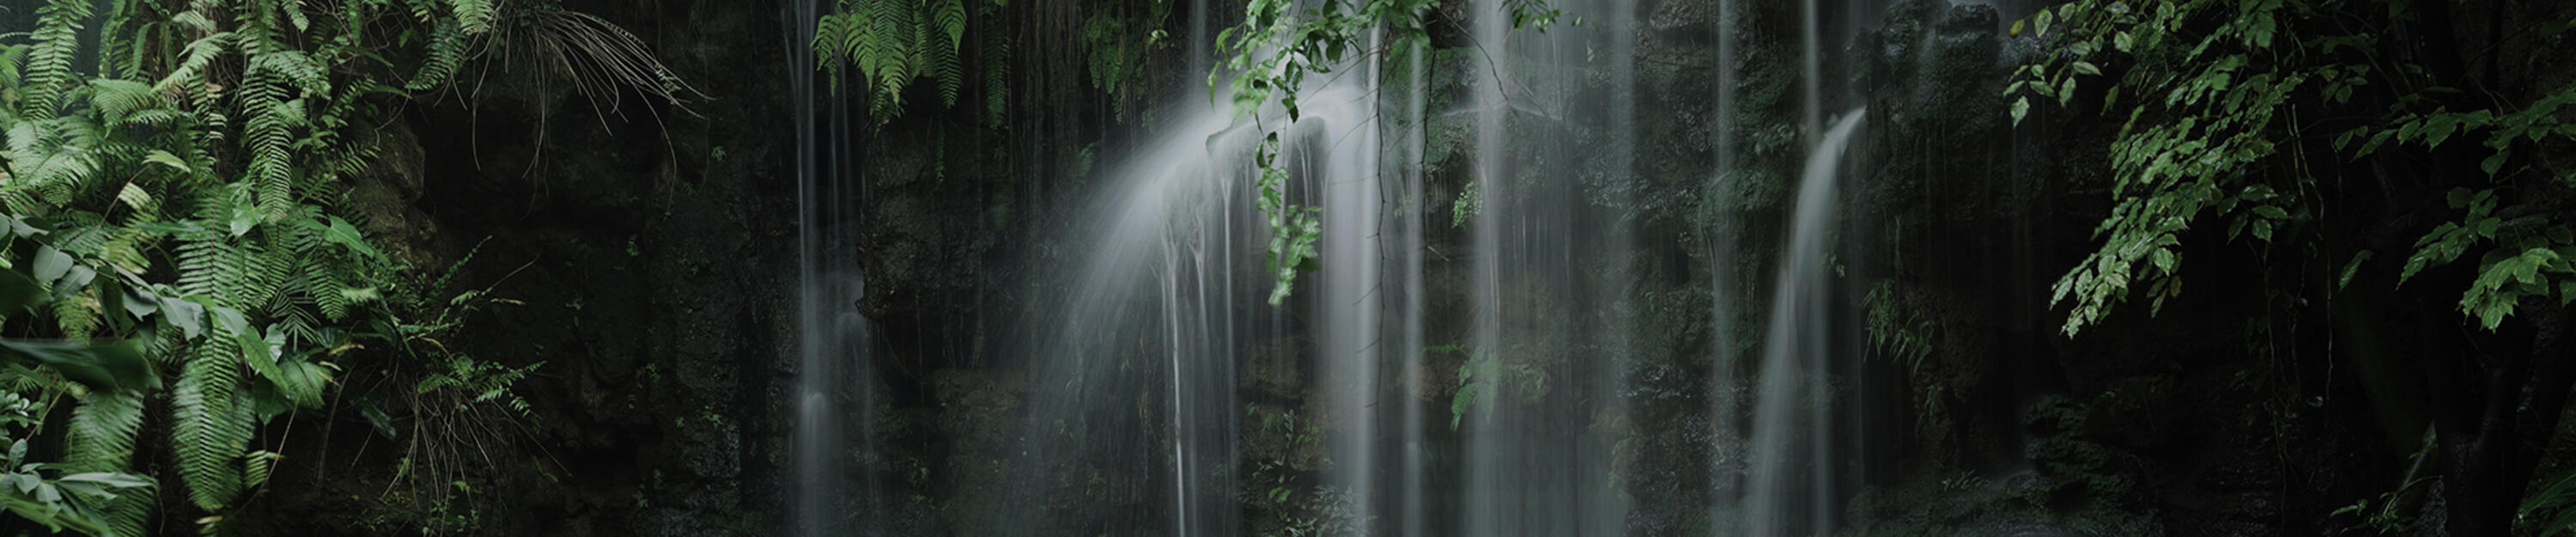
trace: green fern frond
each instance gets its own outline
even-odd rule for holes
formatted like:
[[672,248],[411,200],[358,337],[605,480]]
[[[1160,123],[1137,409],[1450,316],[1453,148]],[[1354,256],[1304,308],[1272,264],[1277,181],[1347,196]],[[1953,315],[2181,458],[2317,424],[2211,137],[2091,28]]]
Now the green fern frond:
[[258,78],[274,76],[279,80],[292,83],[294,87],[315,95],[328,95],[330,91],[327,68],[301,50],[280,50],[253,56],[249,63],[247,76]]
[[217,56],[229,47],[236,34],[229,32],[221,32],[199,38],[186,45],[181,53],[181,60],[170,72],[153,85],[155,90],[167,93],[175,92],[182,88],[204,86],[206,70]]
[[876,20],[880,14],[875,5],[885,0],[867,0],[865,8],[854,8],[845,3],[837,38],[842,49],[838,56],[846,58],[848,62],[857,68],[856,74],[861,80],[861,88],[873,88],[879,61],[883,57],[881,40],[877,37],[879,26]]
[[163,107],[166,103],[151,87],[140,82],[110,79],[98,79],[91,82],[90,98],[92,105],[111,125],[121,123],[124,118],[137,112]]
[[937,79],[943,106],[955,106],[963,87],[965,73],[963,65],[953,41],[943,43],[934,41],[925,48],[925,62]]
[[427,46],[427,59],[405,87],[413,91],[427,90],[444,84],[460,70],[467,56],[469,46],[469,35],[455,22],[441,22],[431,33]]
[[963,38],[967,25],[966,11],[962,0],[928,0],[931,4],[933,21],[940,27],[946,38],[948,47],[952,50],[962,49]]
[[450,0],[454,16],[466,33],[477,34],[489,32],[496,15],[493,5],[487,0]]
[[239,494],[242,485],[239,467],[235,463],[247,445],[250,429],[237,424],[235,391],[240,381],[239,355],[229,351],[230,330],[217,326],[210,338],[192,345],[172,393],[172,447],[180,477],[195,505],[207,511],[221,511]]
[[133,454],[143,419],[143,402],[138,394],[100,391],[87,394],[73,412],[67,428],[66,461],[71,468],[86,471],[112,471],[126,468]]
[[820,16],[817,20],[811,46],[816,53],[817,70],[834,70],[844,59],[845,47],[841,45],[844,35],[843,21],[847,18],[843,14],[833,13]]
[[[876,46],[875,75],[876,91],[889,102],[900,106],[902,89],[912,78],[913,43],[918,37],[916,13],[906,0],[875,0],[873,17],[874,30],[871,34]],[[881,114],[892,110],[880,110]]]
[[25,85],[21,89],[26,109],[45,116],[54,113],[60,96],[77,78],[72,66],[79,48],[78,32],[91,14],[92,2],[88,0],[52,0],[36,9],[37,25],[31,35],[33,48],[29,55]]
[[95,298],[95,290],[85,289],[77,295],[65,300],[56,300],[50,305],[58,326],[62,331],[64,339],[77,342],[88,342],[99,321],[98,312],[98,302]]

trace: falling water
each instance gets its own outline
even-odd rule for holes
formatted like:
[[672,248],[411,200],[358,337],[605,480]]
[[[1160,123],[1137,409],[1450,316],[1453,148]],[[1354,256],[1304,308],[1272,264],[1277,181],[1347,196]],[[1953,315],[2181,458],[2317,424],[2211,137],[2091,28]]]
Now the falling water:
[[[1327,481],[1359,497],[1348,514],[1352,520],[1367,521],[1374,517],[1371,498],[1376,473],[1378,369],[1381,338],[1379,320],[1381,209],[1377,125],[1336,114],[1299,125],[1315,130],[1315,139],[1301,155],[1310,157],[1310,169],[1319,170],[1326,214],[1319,251],[1324,266],[1318,282],[1322,298],[1324,354],[1322,380],[1335,430],[1330,448],[1335,470]],[[1373,79],[1377,64],[1372,58],[1351,83],[1367,90],[1326,97],[1359,102],[1322,102],[1335,110],[1374,114],[1377,108]]]
[[[1757,537],[1831,533],[1833,500],[1831,398],[1827,377],[1831,347],[1827,313],[1832,270],[1827,258],[1835,215],[1836,181],[1842,154],[1866,112],[1857,108],[1841,117],[1813,151],[1803,171],[1783,260],[1774,291],[1773,310],[1767,333],[1754,426],[1753,468],[1747,508],[1751,534]],[[1808,512],[1803,523],[1795,518],[1802,492]],[[1803,460],[1795,449],[1802,445],[1810,450]]]
[[1396,534],[1407,537],[1425,536],[1429,520],[1426,482],[1429,476],[1427,409],[1419,394],[1429,393],[1424,324],[1424,227],[1427,223],[1424,184],[1427,178],[1420,164],[1425,158],[1428,96],[1426,71],[1428,47],[1416,43],[1405,50],[1407,95],[1401,103],[1405,119],[1404,148],[1395,175],[1400,178],[1392,218],[1386,219],[1388,257],[1393,259],[1402,284],[1396,310],[1401,334],[1397,340],[1402,384],[1407,396],[1400,398],[1401,410],[1398,481],[1394,507],[1397,518]]
[[[865,469],[852,474],[843,468],[843,458],[855,450],[866,460],[873,460],[873,373],[869,365],[868,321],[854,308],[864,295],[863,275],[847,247],[855,242],[848,228],[856,223],[864,190],[849,154],[840,148],[851,138],[845,101],[836,94],[817,95],[811,42],[820,8],[814,0],[796,0],[781,15],[791,31],[786,44],[797,152],[795,161],[799,209],[798,365],[794,401],[796,416],[793,443],[795,532],[805,536],[857,534],[878,518],[877,483]],[[846,423],[856,423],[855,435],[845,435]]]
[[[1467,365],[1472,402],[1460,430],[1466,467],[1462,534],[1486,536],[1549,535],[1617,535],[1624,532],[1629,499],[1619,492],[1618,444],[1625,434],[1622,392],[1634,320],[1620,315],[1635,304],[1631,189],[1636,155],[1633,137],[1635,3],[1631,0],[1594,0],[1548,4],[1590,23],[1506,37],[1509,18],[1501,1],[1476,14],[1475,39],[1485,57],[1474,62],[1477,196],[1481,202],[1473,232],[1474,323]],[[1575,143],[1588,134],[1577,118],[1608,118],[1596,142]],[[1608,65],[1598,86],[1589,65]]]
[[[1234,467],[1239,455],[1237,365],[1247,361],[1247,348],[1285,339],[1291,319],[1261,301],[1272,283],[1258,255],[1270,232],[1252,211],[1253,151],[1266,126],[1286,129],[1281,161],[1292,172],[1290,202],[1322,206],[1330,217],[1320,247],[1329,251],[1322,274],[1301,279],[1333,314],[1322,317],[1320,362],[1336,382],[1320,381],[1335,428],[1333,456],[1342,471],[1326,478],[1329,484],[1364,493],[1373,486],[1373,424],[1376,344],[1378,166],[1374,79],[1342,76],[1306,90],[1299,120],[1292,125],[1259,125],[1222,107],[1178,105],[1183,117],[1105,176],[1115,189],[1084,214],[1099,215],[1072,231],[1085,248],[1059,307],[1044,309],[1032,323],[1047,327],[1033,344],[1032,402],[1010,507],[1026,512],[1006,530],[1020,534],[1090,534],[1099,527],[1065,527],[1043,510],[1051,505],[1116,506],[1123,499],[1095,497],[1090,490],[1063,488],[1056,474],[1066,468],[1131,471],[1165,480],[1152,508],[1169,512],[1125,522],[1145,526],[1130,530],[1197,537],[1231,535],[1242,528]],[[1135,393],[1157,393],[1161,423],[1136,423]],[[1128,356],[1152,355],[1159,366],[1139,368]],[[1259,117],[1282,121],[1275,104]]]

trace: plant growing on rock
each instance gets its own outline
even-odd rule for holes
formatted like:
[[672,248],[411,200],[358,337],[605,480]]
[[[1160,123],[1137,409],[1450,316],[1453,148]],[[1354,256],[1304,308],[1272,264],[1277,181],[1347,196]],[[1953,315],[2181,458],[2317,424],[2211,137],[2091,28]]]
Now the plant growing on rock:
[[[2187,242],[2247,237],[2264,281],[2295,291],[2295,302],[2327,308],[2338,361],[2352,361],[2394,444],[2418,437],[2426,425],[2436,434],[2449,532],[2465,535],[2504,535],[2514,523],[2514,507],[2555,430],[2576,370],[2562,334],[2576,327],[2576,229],[2566,217],[2576,177],[2558,158],[2576,139],[2567,104],[2576,102],[2576,84],[2543,70],[2517,71],[2502,56],[2553,50],[2576,23],[2565,4],[2499,3],[2480,11],[2455,10],[2452,3],[2387,0],[2142,2],[2086,0],[2046,9],[2012,26],[2049,44],[2022,67],[2006,92],[2016,122],[2030,118],[2033,100],[2074,108],[2097,108],[2119,125],[2108,149],[2114,206],[2095,232],[2104,243],[2055,283],[2055,300],[2070,307],[2064,333],[2099,324],[2142,287],[2151,314],[2182,293],[2182,252]],[[2381,335],[2387,326],[2419,326],[2415,334]]]
[[[23,449],[11,466],[12,484],[57,491],[29,504],[8,503],[12,512],[55,528],[99,535],[141,535],[154,506],[154,477],[183,493],[202,531],[222,531],[227,513],[257,494],[283,458],[282,441],[259,439],[261,427],[300,409],[320,409],[341,362],[363,346],[354,330],[388,291],[375,285],[398,266],[357,229],[363,217],[340,207],[346,178],[363,172],[378,150],[349,136],[406,99],[405,91],[440,88],[472,54],[468,40],[493,30],[506,11],[487,0],[230,1],[52,0],[35,6],[36,26],[28,33],[0,34],[0,129],[7,141],[0,167],[0,207],[8,227],[4,250],[14,269],[0,278],[0,332],[62,338],[60,343],[24,344],[39,359],[0,372],[11,397],[71,406],[66,420],[11,430],[21,444],[60,445],[61,459],[36,466]],[[426,58],[409,79],[392,78],[387,52],[412,52]],[[85,29],[95,33],[97,65],[78,65]],[[420,28],[430,37],[417,47],[387,45]],[[167,427],[143,428],[148,413]],[[137,449],[145,440],[166,444],[158,450]],[[165,455],[169,460],[138,460],[137,453]]]

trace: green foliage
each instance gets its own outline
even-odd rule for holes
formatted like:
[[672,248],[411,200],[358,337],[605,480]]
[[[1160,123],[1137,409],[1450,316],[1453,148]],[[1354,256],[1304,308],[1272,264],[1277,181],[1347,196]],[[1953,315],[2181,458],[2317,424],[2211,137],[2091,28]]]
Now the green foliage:
[[[9,505],[11,513],[52,527],[98,535],[140,535],[155,503],[143,468],[164,468],[182,486],[205,531],[221,530],[222,514],[267,482],[283,454],[252,444],[258,427],[297,409],[322,408],[334,375],[333,356],[357,346],[348,330],[383,293],[365,284],[398,269],[335,204],[342,196],[339,180],[362,169],[376,156],[374,148],[349,141],[348,129],[398,103],[396,84],[427,90],[449,79],[470,53],[466,37],[493,31],[502,11],[488,0],[367,0],[322,6],[288,0],[174,3],[117,2],[100,32],[106,66],[91,77],[72,70],[90,0],[54,0],[41,9],[36,31],[0,37],[0,208],[7,216],[0,244],[10,270],[0,272],[0,327],[10,334],[60,336],[60,340],[0,339],[0,394],[74,405],[58,428],[38,420],[26,433],[62,445],[60,462],[11,461],[12,480],[37,499]],[[415,23],[431,32],[419,54],[429,59],[409,81],[374,78],[391,69],[380,33]],[[167,462],[135,460],[148,407],[165,410]]]
[[1940,327],[1933,318],[1902,298],[1894,281],[1886,281],[1874,288],[1864,299],[1867,309],[1866,329],[1872,346],[1881,354],[1906,365],[1909,371],[1920,373],[1923,368],[1923,361],[1930,357],[1941,334]]
[[[1308,76],[1368,65],[1355,60],[1364,56],[1407,50],[1429,50],[1428,13],[1439,6],[1435,0],[1329,0],[1300,8],[1294,0],[1252,0],[1246,6],[1243,24],[1221,31],[1216,41],[1221,62],[1208,76],[1212,96],[1220,82],[1230,80],[1226,96],[1237,115],[1249,115],[1268,133],[1255,152],[1259,209],[1264,213],[1273,238],[1265,254],[1277,281],[1269,303],[1278,306],[1291,291],[1296,274],[1315,254],[1314,244],[1320,239],[1320,208],[1300,206],[1286,201],[1287,171],[1277,160],[1281,149],[1280,132],[1300,118],[1299,97],[1308,85]],[[1506,7],[1515,27],[1544,27],[1561,17],[1561,12],[1544,6],[1543,0],[1506,0]],[[1284,121],[1265,121],[1257,112],[1274,103],[1284,112]]]
[[[837,84],[845,69],[868,98],[870,114],[882,124],[901,114],[905,89],[920,79],[928,79],[937,85],[942,106],[955,106],[965,85],[964,48],[969,31],[968,0],[840,0],[835,13],[823,15],[817,22],[813,45],[818,54],[818,68],[832,73]],[[975,28],[976,33],[985,34],[988,87],[998,89],[1002,83],[999,70],[1006,64],[1000,28]],[[972,2],[981,15],[974,20],[995,21],[1005,1]],[[997,123],[1002,96],[988,90],[993,123]]]
[[1519,400],[1528,401],[1543,396],[1548,389],[1549,378],[1546,372],[1525,363],[1508,361],[1491,351],[1469,349],[1458,344],[1425,349],[1429,352],[1456,352],[1468,355],[1456,372],[1460,387],[1451,396],[1452,429],[1459,429],[1470,412],[1481,406],[1489,416],[1497,409],[1499,397],[1505,394],[1516,395]]
[[1452,204],[1452,213],[1453,227],[1462,227],[1472,220],[1476,214],[1483,209],[1483,202],[1480,191],[1480,182],[1468,182]]
[[[2492,331],[2523,297],[2576,299],[2576,268],[2566,262],[2575,247],[2563,222],[2536,217],[2503,218],[2496,213],[2495,189],[2507,189],[2528,167],[2509,167],[2518,152],[2551,141],[2576,140],[2576,126],[2563,121],[2559,109],[2576,98],[2574,85],[2522,106],[2494,102],[2492,108],[2453,110],[2440,96],[2460,92],[2429,81],[2428,68],[2399,58],[2345,59],[2370,56],[2384,31],[2369,20],[2327,22],[2343,13],[2385,11],[2390,21],[2411,18],[2409,3],[2353,0],[2310,3],[2275,0],[2244,2],[2208,0],[2140,3],[2111,0],[2084,0],[2045,10],[2012,25],[2052,44],[2048,51],[2021,67],[2006,91],[2016,123],[2026,118],[2033,97],[2073,107],[2081,80],[2106,77],[2102,64],[2127,64],[2127,72],[2109,81],[2100,109],[2124,120],[2109,152],[2116,205],[2096,231],[2105,243],[2055,283],[2052,300],[2073,305],[2063,329],[2069,336],[2102,319],[2142,284],[2154,310],[2181,292],[2179,238],[2194,223],[2211,217],[2225,221],[2230,238],[2248,234],[2264,245],[2284,243],[2276,230],[2318,217],[2318,167],[2364,158],[2403,158],[2379,153],[2389,141],[2418,146],[2427,153],[2455,148],[2476,153],[2487,176],[2453,192],[2450,205],[2466,215],[2426,234],[2406,263],[2406,277],[2482,248],[2477,279],[2465,288],[2460,310]],[[2333,155],[2307,155],[2300,113],[2355,104],[2357,91],[2364,97],[2391,94],[2384,111],[2333,137]],[[2356,254],[2345,263],[2349,272],[2365,258]]]
[[2516,514],[2516,525],[2518,532],[2539,537],[2553,537],[2564,534],[2576,534],[2576,472],[2568,472],[2547,481],[2547,485],[2536,492],[2529,494],[2518,507]]

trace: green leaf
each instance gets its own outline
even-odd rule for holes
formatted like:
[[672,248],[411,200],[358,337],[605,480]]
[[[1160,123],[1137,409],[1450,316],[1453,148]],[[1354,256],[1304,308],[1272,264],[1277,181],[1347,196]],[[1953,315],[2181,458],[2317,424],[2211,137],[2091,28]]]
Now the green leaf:
[[329,224],[321,230],[323,238],[372,259],[383,260],[383,254],[367,243],[359,231],[348,222],[337,216],[328,217]]
[[0,356],[51,369],[66,378],[101,391],[136,391],[157,388],[160,384],[156,371],[144,357],[140,349],[128,341],[96,341],[85,343],[7,338],[0,338]]
[[2011,114],[2016,126],[2024,119],[2028,112],[2029,108],[2028,97],[2022,97],[2015,100],[2011,107]]
[[184,174],[193,171],[185,162],[175,155],[163,150],[155,149],[146,154],[144,160],[149,163],[165,166]]
[[2072,62],[2071,66],[2078,74],[2094,75],[2098,76],[2102,74],[2101,70],[2095,65],[2089,62],[2079,61]]
[[2373,252],[2369,250],[2363,250],[2358,252],[2349,260],[2341,271],[2336,284],[2339,289],[2348,286],[2357,273],[2357,271],[2364,262],[2373,256]]
[[181,329],[186,339],[195,339],[205,331],[203,306],[193,302],[176,298],[159,297],[164,320]]

